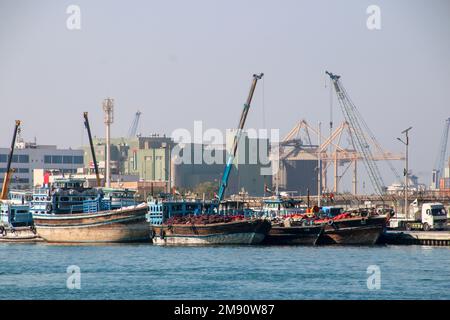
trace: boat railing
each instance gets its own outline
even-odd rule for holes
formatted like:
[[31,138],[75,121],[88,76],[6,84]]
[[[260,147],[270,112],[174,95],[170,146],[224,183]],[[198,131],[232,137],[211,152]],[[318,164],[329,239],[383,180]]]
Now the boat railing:
[[110,200],[102,199],[100,202],[101,211],[102,210],[111,210],[111,202]]
[[97,200],[85,200],[87,201],[83,201],[82,207],[83,213],[94,213],[99,211],[99,204]]
[[84,204],[74,204],[76,205],[71,205],[70,210],[71,208],[71,213],[78,212],[84,212]]

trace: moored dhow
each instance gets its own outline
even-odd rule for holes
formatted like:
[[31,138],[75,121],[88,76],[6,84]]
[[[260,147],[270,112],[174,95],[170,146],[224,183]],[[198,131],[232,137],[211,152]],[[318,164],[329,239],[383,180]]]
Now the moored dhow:
[[306,214],[307,208],[302,205],[302,201],[284,197],[279,195],[274,198],[264,200],[263,215],[271,221],[272,226],[268,234],[263,241],[264,244],[277,245],[315,245],[317,242],[323,231],[324,227],[313,223],[313,218]]
[[287,225],[283,223],[279,223],[277,224],[273,224],[268,234],[264,240],[262,244],[279,245],[314,245],[316,244],[324,229],[324,227],[320,225],[309,225],[297,224],[299,225],[291,224]]
[[29,202],[31,199],[31,193],[24,191],[18,191],[11,190],[8,195],[8,199],[0,201],[0,242],[28,242],[43,241],[38,236],[34,226],[32,217],[29,211]]
[[368,212],[361,212],[361,210],[357,210],[353,212],[347,212],[341,213],[335,216],[329,217],[315,221],[315,223],[324,226],[324,231],[317,243],[321,244],[361,245],[374,245],[377,241],[385,229],[389,216],[385,215],[378,215]]
[[270,222],[264,219],[246,217],[241,214],[216,214],[217,208],[213,202],[207,202],[196,200],[158,200],[149,202],[149,221],[151,225],[153,243],[160,245],[208,245],[231,244],[257,244],[262,242],[269,231],[271,227]]
[[30,207],[34,220],[34,224],[38,234],[47,242],[74,243],[119,242],[128,242],[149,241],[150,234],[146,218],[148,207],[145,203],[122,207],[115,209],[111,208],[111,200],[104,199],[102,189],[87,188],[83,187],[84,179],[57,179],[51,187],[39,189],[34,192]]

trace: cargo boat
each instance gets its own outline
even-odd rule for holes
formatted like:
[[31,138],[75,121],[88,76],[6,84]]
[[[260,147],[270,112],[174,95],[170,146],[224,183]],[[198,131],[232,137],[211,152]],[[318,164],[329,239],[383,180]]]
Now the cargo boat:
[[288,226],[272,224],[272,226],[268,234],[264,240],[262,244],[275,245],[314,245],[316,244],[324,229],[324,227],[320,225],[308,225]]
[[264,200],[263,208],[262,212],[264,217],[271,220],[272,226],[268,234],[262,244],[279,245],[315,245],[323,232],[324,226],[313,224],[313,221],[307,217],[306,212],[307,207],[303,205],[301,200],[283,197],[279,195],[274,198]]
[[39,237],[34,226],[32,217],[29,211],[29,202],[32,196],[30,192],[22,191],[15,191],[11,190],[8,194],[8,199],[0,202],[0,242],[30,242],[43,241]]
[[104,198],[104,194],[101,188],[84,188],[84,179],[69,179],[57,179],[51,187],[38,189],[34,192],[30,207],[33,217],[35,227],[39,236],[48,242],[69,243],[128,242],[150,241],[150,232],[145,218],[149,208],[145,203],[117,208],[112,208],[110,200]]
[[231,244],[257,244],[262,242],[269,231],[271,226],[267,220],[263,219],[246,217],[238,212],[230,213],[230,208],[227,208],[227,213],[219,213],[216,203],[197,200],[166,200],[149,201],[149,214],[148,218],[151,226],[153,243],[160,245],[208,245]]
[[230,209],[230,205],[242,203],[233,201],[224,201],[229,178],[231,172],[241,136],[250,107],[257,81],[263,77],[262,73],[254,74],[248,97],[242,111],[238,127],[236,131],[217,194],[214,200],[209,202],[192,200],[187,201],[183,199],[179,202],[168,200],[160,202],[151,202],[149,220],[151,224],[154,243],[159,244],[252,244],[261,243],[271,228],[270,222],[265,219],[252,217],[252,211],[236,208],[237,210]]
[[316,224],[320,224],[324,226],[324,231],[319,239],[318,244],[329,244],[352,245],[374,245],[377,241],[385,229],[388,219],[386,215],[371,215],[367,213],[350,213],[342,213],[335,216],[314,221]]

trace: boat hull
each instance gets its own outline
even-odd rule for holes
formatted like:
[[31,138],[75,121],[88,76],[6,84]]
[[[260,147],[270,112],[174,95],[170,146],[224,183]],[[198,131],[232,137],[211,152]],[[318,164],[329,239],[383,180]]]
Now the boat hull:
[[153,243],[159,245],[211,245],[234,244],[258,244],[262,242],[269,231],[271,226],[269,221],[257,219],[258,220],[249,220],[201,225],[190,224],[156,225],[152,225]]
[[16,227],[12,228],[2,228],[0,235],[0,242],[36,242],[43,241],[43,239],[39,237],[36,231],[33,227]]
[[386,217],[376,217],[367,219],[363,218],[356,218],[337,220],[331,225],[326,224],[324,227],[324,231],[319,239],[318,244],[330,244],[353,245],[374,245],[380,237],[386,226]]
[[273,226],[264,240],[262,244],[273,245],[315,245],[323,231],[323,226],[317,225],[319,226],[295,226],[287,227],[277,226]]
[[46,242],[71,243],[97,243],[120,242],[138,242],[150,240],[150,231],[145,218],[148,208],[146,205],[138,205],[119,209],[94,213],[72,214],[60,214],[52,215],[38,214],[33,216],[37,232]]

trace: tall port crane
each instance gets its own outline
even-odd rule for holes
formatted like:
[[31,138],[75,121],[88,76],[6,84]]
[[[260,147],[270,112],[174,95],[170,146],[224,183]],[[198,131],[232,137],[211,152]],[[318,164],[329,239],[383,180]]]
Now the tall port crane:
[[132,138],[136,136],[139,123],[140,117],[142,113],[138,110],[135,114],[135,116],[131,125],[128,132],[128,138]]
[[355,147],[362,157],[366,169],[376,194],[383,195],[385,191],[385,185],[377,165],[375,161],[364,131],[362,127],[366,127],[365,123],[359,113],[356,107],[351,100],[348,95],[340,80],[340,76],[327,71],[325,72],[331,79],[346,121],[349,123]]
[[88,116],[88,112],[84,112],[83,114],[84,118],[84,124],[86,128],[88,135],[90,145],[91,153],[93,161],[96,176],[97,186],[97,187],[101,187],[101,181],[97,162],[94,147],[92,137],[90,127]]
[[15,170],[11,169],[11,165],[14,152],[15,145],[17,134],[19,130],[21,122],[20,120],[16,120],[12,139],[11,146],[7,162],[7,165],[5,173],[5,177],[3,182],[2,189],[0,197],[0,200],[6,200],[8,196],[8,191],[11,178],[11,177]]
[[439,145],[439,149],[437,157],[435,161],[434,168],[432,174],[433,187],[438,188],[439,184],[439,181],[443,174],[444,170],[447,152],[447,148],[449,132],[450,128],[450,118],[445,120],[445,121],[443,130],[440,143]]
[[248,97],[243,109],[236,133],[233,142],[230,155],[229,156],[224,171],[220,185],[218,196],[218,201],[219,203],[223,200],[226,188],[227,188],[229,176],[231,171],[234,159],[235,158],[238,146],[242,133],[251,103],[256,86],[258,80],[262,78],[264,74],[262,72],[260,75],[254,74]]

